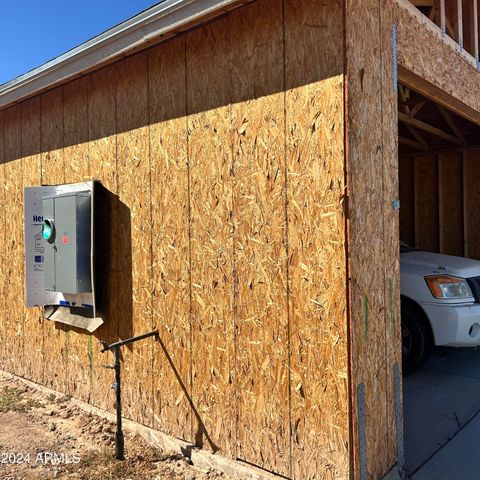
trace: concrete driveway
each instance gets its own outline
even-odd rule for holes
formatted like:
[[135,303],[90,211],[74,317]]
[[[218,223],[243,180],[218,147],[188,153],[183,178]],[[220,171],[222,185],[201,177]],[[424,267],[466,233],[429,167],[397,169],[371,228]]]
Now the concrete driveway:
[[416,373],[404,378],[404,414],[405,466],[407,474],[413,480],[469,480],[480,478],[480,453],[479,449],[480,429],[480,349],[437,349],[426,365]]

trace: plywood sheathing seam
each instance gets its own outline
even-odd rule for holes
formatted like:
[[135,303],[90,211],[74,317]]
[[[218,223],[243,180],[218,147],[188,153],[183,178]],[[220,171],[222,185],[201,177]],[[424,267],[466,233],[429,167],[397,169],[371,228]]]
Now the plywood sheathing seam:
[[[7,312],[6,311],[5,290],[6,278],[6,262],[0,262],[0,280],[2,286],[0,290],[0,307],[1,311],[0,316],[1,321],[0,330],[0,363],[3,369],[7,369],[7,359],[6,344],[7,340],[6,321]],[[5,167],[4,134],[4,112],[0,112],[0,207],[0,220],[4,225],[6,209],[4,208],[5,202],[4,188],[5,184]],[[1,251],[5,251],[5,228],[0,233],[0,245]]]
[[[116,66],[117,165],[118,173],[118,195],[121,203],[118,213],[118,243],[119,253],[118,273],[120,281],[118,285],[119,293],[119,336],[123,339],[151,331],[152,326],[151,251],[151,207],[148,111],[148,52],[141,52],[118,62]],[[124,406],[126,416],[149,426],[153,426],[153,337],[131,345],[122,349]]]
[[382,157],[383,197],[383,233],[385,262],[384,266],[385,270],[384,284],[385,294],[385,336],[386,358],[387,396],[387,455],[386,462],[387,470],[391,469],[399,459],[397,459],[398,445],[396,422],[397,402],[404,396],[396,389],[401,389],[401,385],[395,385],[394,370],[394,365],[398,364],[400,369],[402,364],[400,304],[399,219],[399,209],[394,207],[394,202],[399,199],[398,133],[398,101],[397,97],[398,87],[395,83],[395,58],[397,25],[394,18],[391,0],[382,0],[379,5],[380,9],[381,68],[382,74]]
[[186,54],[188,92],[187,97],[188,133],[188,154],[190,170],[192,319],[192,397],[199,415],[193,417],[193,436],[197,444],[213,450],[220,449],[230,456],[235,455],[234,421],[235,417],[234,390],[233,305],[232,237],[233,231],[232,216],[232,133],[231,124],[232,114],[229,71],[230,63],[230,39],[227,19],[223,19],[188,34]]
[[[22,141],[21,154],[23,158],[23,186],[37,186],[41,184],[41,133],[41,123],[40,98],[36,97],[26,102],[21,105],[22,115],[21,137]],[[43,360],[44,350],[43,337],[44,321],[41,307],[29,308],[24,307],[25,324],[24,347],[25,353],[24,357],[25,367],[24,376],[38,382],[43,383],[44,379],[43,374]]]
[[119,253],[118,240],[118,212],[120,203],[117,196],[118,191],[117,172],[116,103],[116,79],[114,66],[109,66],[87,77],[88,81],[88,117],[89,159],[91,176],[100,182],[110,193],[108,197],[108,210],[110,217],[110,234],[108,240],[110,248],[106,285],[104,285],[106,302],[104,306],[105,323],[95,332],[91,339],[92,373],[92,395],[91,402],[96,406],[110,410],[115,409],[115,404],[110,386],[113,379],[112,371],[103,367],[112,363],[112,357],[110,353],[101,353],[100,339],[110,343],[119,340],[119,293],[118,284],[122,281],[119,277],[118,258]]
[[344,130],[343,97],[344,84],[342,56],[343,45],[342,2],[330,1],[323,4],[307,1],[286,1],[285,6],[286,103],[287,120],[286,137],[287,153],[289,304],[291,339],[291,383],[292,409],[291,420],[293,451],[293,477],[313,479],[321,472],[324,478],[347,478],[349,473],[346,308],[345,294],[346,288],[343,199],[344,195]]
[[290,477],[289,378],[288,365],[289,344],[286,266],[285,120],[284,67],[282,0],[263,0],[246,9],[234,12],[230,17],[230,34],[234,40],[232,46],[231,74],[233,137],[233,219],[234,225],[235,345],[236,395],[238,408],[237,425],[237,456],[245,461]]
[[5,266],[5,272],[6,276],[4,286],[5,290],[6,314],[5,322],[6,348],[6,363],[13,372],[19,375],[24,375],[24,340],[23,289],[23,274],[24,270],[23,253],[23,164],[21,153],[21,134],[22,112],[20,106],[16,106],[8,110],[4,122],[4,148],[5,162],[4,166],[5,196],[5,206],[9,219],[9,229],[5,236],[5,258],[9,259]]
[[155,343],[154,358],[155,385],[154,390],[154,427],[180,438],[191,441],[191,357],[189,219],[189,200],[186,113],[186,94],[185,37],[172,40],[169,44],[159,46],[149,51],[149,92],[151,171],[152,182],[152,226],[153,322],[159,330],[160,341]]

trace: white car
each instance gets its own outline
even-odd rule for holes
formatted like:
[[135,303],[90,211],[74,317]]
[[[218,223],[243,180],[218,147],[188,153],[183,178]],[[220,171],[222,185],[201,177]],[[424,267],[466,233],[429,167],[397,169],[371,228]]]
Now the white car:
[[400,255],[402,340],[403,368],[405,373],[410,373],[421,366],[428,358],[432,345],[456,347],[474,347],[480,345],[480,261],[465,258],[414,250],[402,242]]

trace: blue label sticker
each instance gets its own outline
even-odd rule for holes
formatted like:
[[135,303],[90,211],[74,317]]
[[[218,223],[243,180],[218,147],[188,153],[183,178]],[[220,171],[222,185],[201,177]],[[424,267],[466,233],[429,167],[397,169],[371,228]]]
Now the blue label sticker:
[[43,256],[39,255],[36,255],[35,258],[35,263],[43,263],[43,260],[44,262]]

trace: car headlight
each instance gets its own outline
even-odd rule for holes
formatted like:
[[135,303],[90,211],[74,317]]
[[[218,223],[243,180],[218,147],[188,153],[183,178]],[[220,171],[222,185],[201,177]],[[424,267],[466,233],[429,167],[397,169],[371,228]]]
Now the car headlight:
[[436,275],[434,276],[427,276],[425,279],[433,296],[440,299],[461,299],[473,297],[472,292],[466,280],[462,278],[445,275]]

